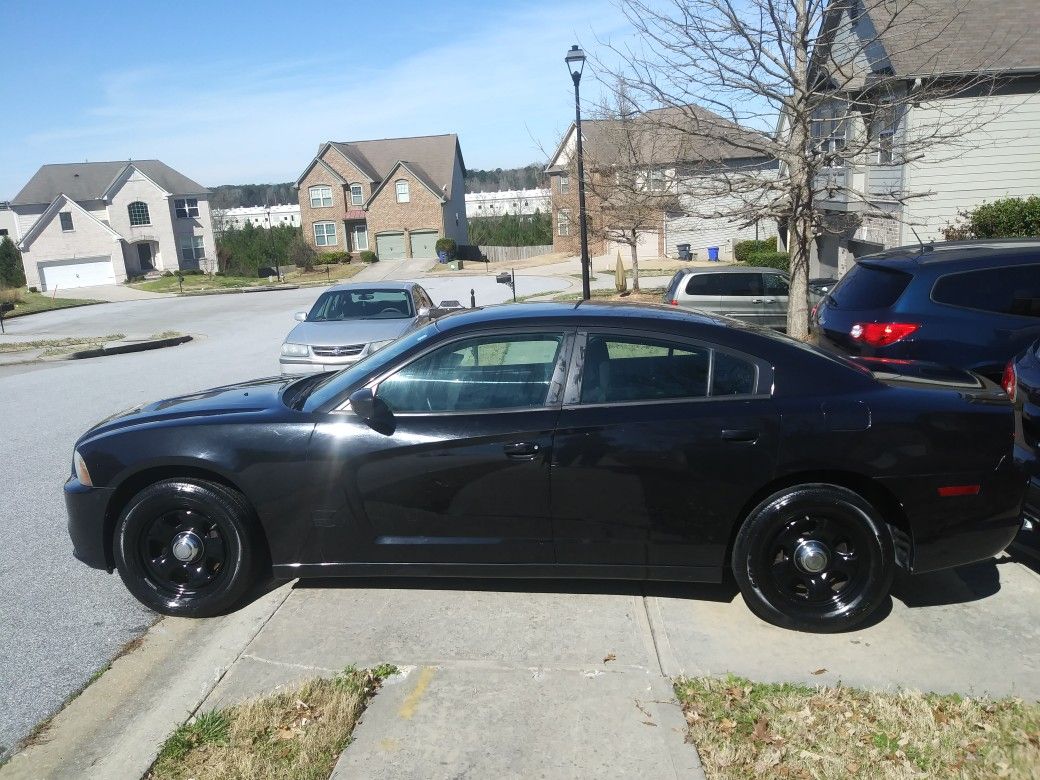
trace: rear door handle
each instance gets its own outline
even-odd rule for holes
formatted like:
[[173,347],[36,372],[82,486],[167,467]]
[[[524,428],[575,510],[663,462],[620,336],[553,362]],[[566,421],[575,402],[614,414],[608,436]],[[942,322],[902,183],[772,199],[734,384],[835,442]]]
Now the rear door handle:
[[759,437],[759,431],[754,429],[723,429],[721,433],[721,439],[724,441],[742,443],[753,443],[757,441]]
[[504,445],[504,451],[507,457],[517,460],[529,460],[534,458],[540,450],[540,445],[535,442],[515,442]]
[[764,298],[766,299],[758,298],[752,299],[752,303],[757,304],[764,303],[771,304],[777,302],[772,298]]

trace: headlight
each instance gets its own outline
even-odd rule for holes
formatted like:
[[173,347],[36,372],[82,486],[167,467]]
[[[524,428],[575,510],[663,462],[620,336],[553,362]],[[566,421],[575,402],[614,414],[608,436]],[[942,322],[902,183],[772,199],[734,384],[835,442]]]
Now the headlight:
[[395,340],[393,339],[371,342],[368,345],[366,354],[371,354],[377,351],[390,344]]
[[74,450],[74,468],[77,479],[84,486],[92,487],[92,480],[84,460],[78,450]]
[[285,342],[281,348],[281,353],[283,356],[298,357],[308,357],[310,354],[310,348],[306,345]]

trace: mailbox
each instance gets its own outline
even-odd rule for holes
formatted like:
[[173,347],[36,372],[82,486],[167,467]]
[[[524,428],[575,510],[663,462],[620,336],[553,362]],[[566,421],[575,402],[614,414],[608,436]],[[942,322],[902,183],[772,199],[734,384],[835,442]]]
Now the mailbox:
[[0,313],[6,313],[11,311],[15,308],[14,303],[10,302],[0,302]]
[[502,272],[497,275],[496,278],[497,283],[511,285],[512,281],[511,274],[507,272]]

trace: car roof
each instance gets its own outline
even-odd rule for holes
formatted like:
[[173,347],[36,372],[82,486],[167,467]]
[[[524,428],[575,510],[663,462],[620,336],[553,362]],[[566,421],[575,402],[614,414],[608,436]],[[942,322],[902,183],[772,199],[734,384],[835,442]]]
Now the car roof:
[[1036,262],[1040,251],[1040,238],[1024,238],[1020,239],[985,239],[917,244],[898,247],[858,258],[858,262],[914,272],[921,267],[934,267],[938,270],[946,271],[977,266],[981,260],[987,265],[997,262],[1016,264],[1020,262]]
[[784,270],[771,267],[757,266],[734,265],[725,267],[698,267],[681,269],[682,272],[694,275],[713,273],[720,274],[750,272],[761,272],[784,273]]
[[537,302],[511,303],[453,312],[435,320],[438,329],[445,332],[461,328],[485,325],[572,325],[580,321],[586,324],[592,322],[607,323],[615,325],[660,325],[670,323],[685,325],[693,324],[725,326],[726,321],[714,316],[685,309],[655,304],[633,304],[618,302],[580,302]]
[[329,291],[356,290],[408,290],[415,286],[416,282],[406,281],[382,281],[378,282],[358,282],[337,284],[327,289]]

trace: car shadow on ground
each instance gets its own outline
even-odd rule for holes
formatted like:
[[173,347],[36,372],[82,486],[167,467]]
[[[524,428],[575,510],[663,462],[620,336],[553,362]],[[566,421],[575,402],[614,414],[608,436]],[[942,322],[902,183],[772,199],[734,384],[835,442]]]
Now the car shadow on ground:
[[909,608],[931,607],[978,601],[994,595],[1001,589],[999,566],[1002,562],[1013,562],[1007,558],[998,559],[994,558],[948,570],[912,575],[899,571],[893,584],[892,595]]

